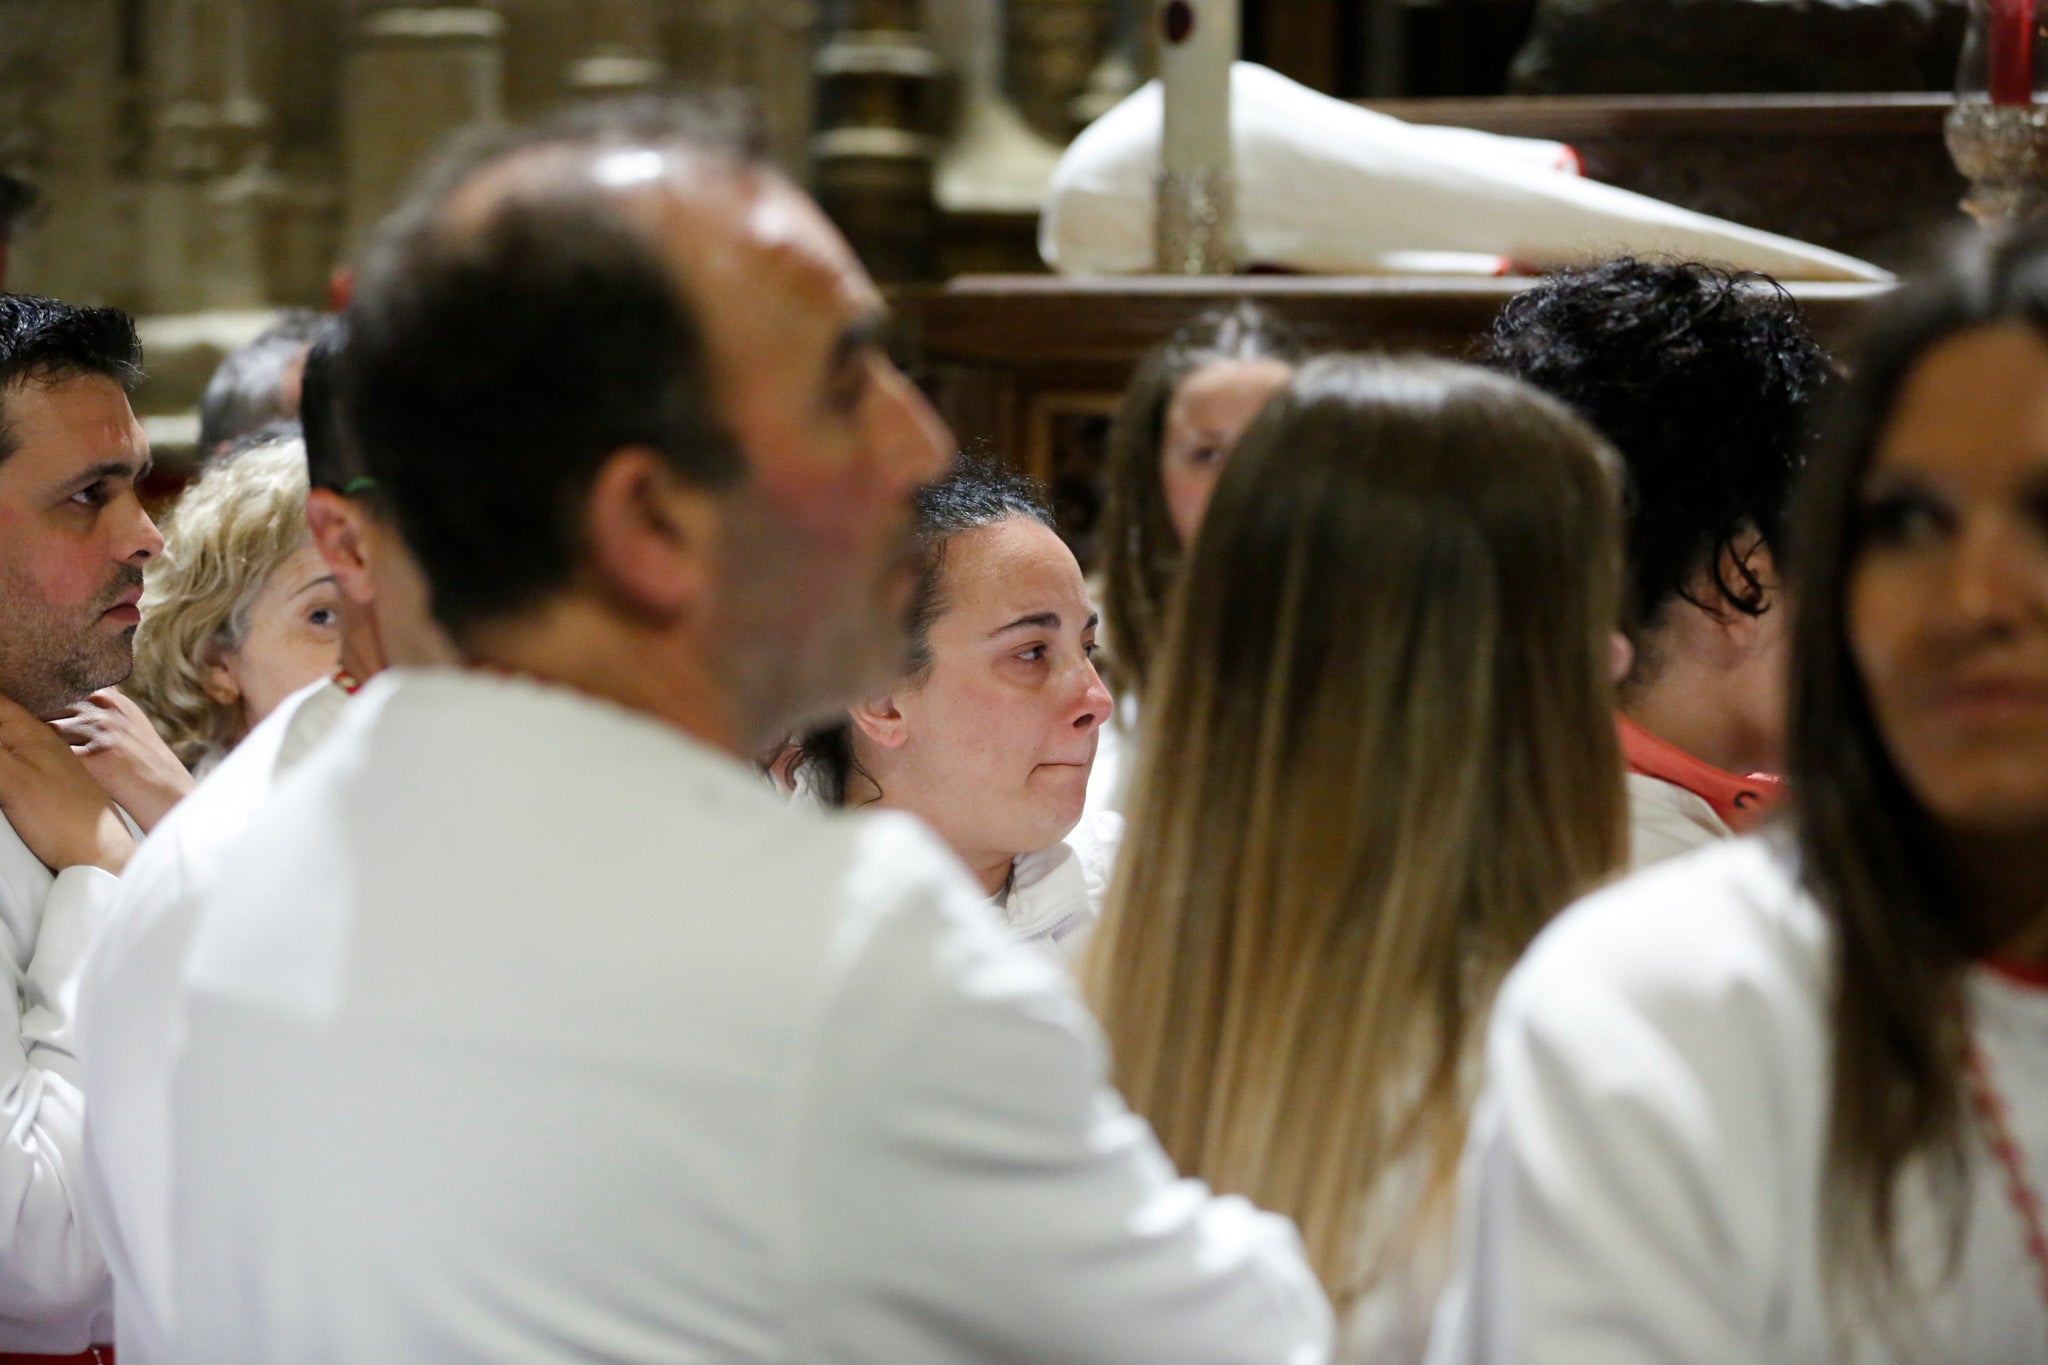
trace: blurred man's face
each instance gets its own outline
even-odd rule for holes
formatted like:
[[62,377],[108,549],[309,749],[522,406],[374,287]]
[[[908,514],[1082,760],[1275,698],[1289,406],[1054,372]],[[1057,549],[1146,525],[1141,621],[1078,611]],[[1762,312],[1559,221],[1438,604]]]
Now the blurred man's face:
[[144,563],[161,552],[163,541],[137,498],[135,483],[148,464],[147,442],[122,389],[113,379],[88,374],[52,382],[23,381],[0,391],[0,415],[16,449],[0,463],[0,692],[40,717],[52,718],[95,690],[118,683],[130,673]]
[[944,472],[953,454],[950,433],[882,349],[880,296],[846,243],[807,197],[776,175],[727,173],[710,183],[696,182],[690,197],[662,196],[659,227],[704,326],[721,413],[742,449],[747,471],[726,523],[714,630],[735,651],[736,678],[762,722],[782,725],[823,714],[886,686],[902,668],[905,614],[914,575],[909,535],[912,493]]

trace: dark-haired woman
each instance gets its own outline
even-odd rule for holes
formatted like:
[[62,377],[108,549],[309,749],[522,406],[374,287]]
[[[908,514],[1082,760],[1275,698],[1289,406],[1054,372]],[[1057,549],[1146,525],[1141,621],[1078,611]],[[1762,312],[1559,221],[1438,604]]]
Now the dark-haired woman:
[[1057,535],[1034,484],[990,464],[970,463],[919,494],[914,522],[922,559],[913,601],[910,668],[896,687],[853,708],[845,721],[805,737],[790,770],[799,788],[830,805],[902,809],[922,818],[980,880],[1015,937],[1070,957],[1096,919],[1122,823],[1113,812],[1082,817],[1089,775],[1111,702],[1092,662],[1098,621],[1075,557]]
[[1438,1316],[1437,1360],[1549,1362],[2048,1361],[2048,1244],[2039,1192],[2048,1185],[2048,237],[1975,244],[1942,277],[1899,298],[1862,359],[1833,447],[1812,469],[1793,523],[1792,806],[1780,827],[1652,870],[1577,906],[1541,938],[1501,992],[1489,1045],[1487,1090],[1467,1153],[1464,1265]]
[[1104,754],[1091,785],[1091,808],[1117,808],[1127,766],[1122,757],[1135,725],[1137,703],[1163,644],[1169,597],[1224,464],[1265,402],[1286,385],[1304,350],[1291,328],[1266,310],[1246,301],[1200,314],[1143,359],[1112,423],[1106,465],[1109,487],[1102,530],[1101,588],[1119,699],[1118,714],[1105,731]]
[[1484,362],[1563,399],[1615,445],[1628,469],[1622,622],[1632,653],[1622,677],[1617,708],[1631,809],[1631,862],[1640,868],[1756,826],[1782,792],[1790,608],[1777,571],[1786,505],[1808,448],[1813,414],[1830,378],[1829,362],[1790,295],[1766,277],[1693,262],[1621,258],[1550,276],[1506,303],[1481,351]]

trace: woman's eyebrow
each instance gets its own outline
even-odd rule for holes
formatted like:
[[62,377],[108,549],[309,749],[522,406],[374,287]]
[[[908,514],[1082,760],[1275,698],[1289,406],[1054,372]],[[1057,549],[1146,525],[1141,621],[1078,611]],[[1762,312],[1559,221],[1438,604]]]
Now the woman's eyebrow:
[[290,600],[294,600],[323,585],[335,585],[336,581],[332,573],[327,573],[306,583],[294,592]]
[[1020,617],[989,632],[988,638],[993,638],[1006,632],[1022,628],[1059,629],[1062,619],[1057,612],[1037,612]]

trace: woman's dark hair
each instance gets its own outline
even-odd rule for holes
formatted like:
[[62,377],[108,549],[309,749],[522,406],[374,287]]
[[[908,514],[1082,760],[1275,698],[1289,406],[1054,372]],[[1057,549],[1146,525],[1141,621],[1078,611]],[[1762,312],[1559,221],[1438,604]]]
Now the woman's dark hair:
[[1162,646],[1169,595],[1186,556],[1169,517],[1161,480],[1160,459],[1166,414],[1179,385],[1192,374],[1214,363],[1274,360],[1295,364],[1306,351],[1293,329],[1259,305],[1242,300],[1233,306],[1201,313],[1143,358],[1111,424],[1106,463],[1108,490],[1101,531],[1103,604],[1110,640],[1106,672],[1120,689],[1142,692],[1154,658]]
[[1752,616],[1768,609],[1769,596],[1743,554],[1752,534],[1777,555],[1789,495],[1810,443],[1813,411],[1830,378],[1829,362],[1785,289],[1765,276],[1693,263],[1619,259],[1550,277],[1505,304],[1480,352],[1481,363],[1528,381],[1568,403],[1616,446],[1627,466],[1625,629],[1638,646],[1672,600],[1694,601],[1694,584],[1704,571],[1724,604]]
[[1899,1274],[1895,1237],[1898,1180],[1909,1162],[1923,1161],[1937,1197],[1950,1214],[1952,1265],[1967,1214],[1966,971],[1990,947],[1957,908],[1963,902],[1931,817],[1893,762],[1848,638],[1848,594],[1862,548],[1858,494],[1902,389],[1929,350],[1959,333],[1998,323],[2021,322],[2048,337],[2048,234],[2036,230],[1966,243],[1928,279],[1904,289],[1883,307],[1856,356],[1851,380],[1834,411],[1828,440],[1802,482],[1791,521],[1792,680],[1789,769],[1802,878],[1833,924],[1832,1062],[1822,1221],[1830,1240],[1827,1268],[1836,1291],[1856,1291],[1858,1310],[1886,1303]]
[[[1047,501],[1038,482],[1014,472],[990,456],[964,456],[948,475],[916,493],[912,526],[920,557],[908,614],[904,679],[912,687],[924,681],[933,666],[929,629],[947,607],[943,589],[947,548],[955,536],[1022,516],[1056,530]],[[850,777],[867,776],[854,755],[851,721],[844,718],[796,736],[788,776],[810,790],[826,806],[846,805]]]

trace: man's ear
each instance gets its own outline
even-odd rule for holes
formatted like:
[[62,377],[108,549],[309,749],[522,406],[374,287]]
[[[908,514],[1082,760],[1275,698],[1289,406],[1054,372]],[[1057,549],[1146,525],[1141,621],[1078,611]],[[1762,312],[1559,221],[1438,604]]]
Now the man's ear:
[[853,725],[874,744],[887,749],[901,748],[909,738],[908,724],[898,704],[895,694],[889,693],[863,701],[850,708],[849,712]]
[[311,538],[345,598],[353,603],[367,605],[375,601],[374,582],[371,571],[371,557],[364,521],[367,513],[348,498],[330,489],[314,488],[308,492],[305,515]]
[[584,518],[589,568],[601,589],[634,612],[657,618],[671,618],[695,609],[711,583],[720,521],[715,492],[691,486],[675,474],[652,448],[631,445],[611,454],[592,481]]

